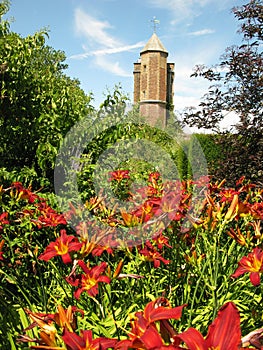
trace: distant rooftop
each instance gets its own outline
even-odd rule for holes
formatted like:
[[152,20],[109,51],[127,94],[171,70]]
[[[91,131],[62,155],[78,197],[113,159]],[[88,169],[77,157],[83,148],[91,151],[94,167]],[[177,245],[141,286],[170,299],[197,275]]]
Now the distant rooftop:
[[142,50],[141,53],[143,53],[149,51],[159,51],[164,52],[168,54],[168,52],[165,48],[156,34],[157,33],[153,33],[153,34]]

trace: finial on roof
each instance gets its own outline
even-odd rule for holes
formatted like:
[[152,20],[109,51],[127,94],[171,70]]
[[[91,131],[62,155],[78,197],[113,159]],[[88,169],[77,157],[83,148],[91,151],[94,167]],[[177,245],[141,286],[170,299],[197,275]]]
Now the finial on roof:
[[153,29],[153,33],[156,33],[158,23],[159,25],[160,23],[160,21],[154,16],[152,20],[151,19]]

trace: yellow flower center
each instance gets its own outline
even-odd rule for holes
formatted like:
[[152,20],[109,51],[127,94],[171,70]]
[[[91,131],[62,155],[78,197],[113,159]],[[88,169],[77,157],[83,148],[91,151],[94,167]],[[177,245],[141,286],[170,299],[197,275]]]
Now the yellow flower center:
[[83,288],[87,290],[91,289],[93,287],[97,284],[97,280],[91,277],[87,276],[86,277],[86,278],[82,280]]
[[252,263],[251,266],[251,272],[259,272],[261,269],[262,265],[262,261],[255,258]]
[[56,246],[55,247],[55,248],[57,252],[57,254],[62,255],[67,254],[68,252],[68,245],[66,245],[61,242],[58,242],[60,243]]

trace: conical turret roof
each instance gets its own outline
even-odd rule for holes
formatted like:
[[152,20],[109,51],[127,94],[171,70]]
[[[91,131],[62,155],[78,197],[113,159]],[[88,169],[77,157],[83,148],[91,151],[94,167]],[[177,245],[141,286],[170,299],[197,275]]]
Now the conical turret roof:
[[156,34],[157,33],[153,33],[153,34],[142,50],[141,53],[143,53],[149,51],[160,51],[168,54],[168,52],[165,48]]

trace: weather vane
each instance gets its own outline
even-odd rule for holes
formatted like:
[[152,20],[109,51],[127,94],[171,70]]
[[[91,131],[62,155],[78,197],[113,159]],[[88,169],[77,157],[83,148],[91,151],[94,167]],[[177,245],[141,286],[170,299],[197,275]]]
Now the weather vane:
[[152,20],[151,19],[153,30],[153,32],[156,33],[158,23],[159,25],[160,23],[160,21],[154,16]]

